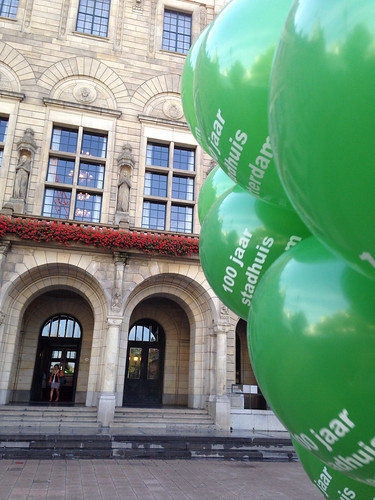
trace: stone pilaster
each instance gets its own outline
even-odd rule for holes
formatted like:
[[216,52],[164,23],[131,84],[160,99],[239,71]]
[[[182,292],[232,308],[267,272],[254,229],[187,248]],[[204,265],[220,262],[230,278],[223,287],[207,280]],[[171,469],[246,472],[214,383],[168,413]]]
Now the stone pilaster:
[[227,394],[226,380],[227,378],[227,336],[230,329],[228,309],[224,306],[223,306],[220,312],[220,318],[217,324],[214,325],[213,332],[216,339],[216,356],[215,385],[215,396],[210,398],[210,413],[213,417],[218,428],[225,430],[230,430],[230,400]]
[[107,323],[106,342],[104,356],[104,366],[101,384],[101,390],[98,402],[98,420],[104,427],[108,427],[113,420],[114,416],[116,399],[115,393],[117,374],[117,370],[119,351],[120,327],[122,322],[122,318],[114,317],[107,317]]

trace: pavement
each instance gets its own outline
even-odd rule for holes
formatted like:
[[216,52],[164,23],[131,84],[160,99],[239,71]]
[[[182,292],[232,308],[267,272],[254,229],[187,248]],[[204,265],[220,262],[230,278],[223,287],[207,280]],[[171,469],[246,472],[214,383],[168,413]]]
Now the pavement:
[[299,462],[264,462],[208,460],[204,459],[190,460],[113,460],[8,460],[0,460],[0,500],[175,500],[279,500],[318,500],[324,497],[311,482]]

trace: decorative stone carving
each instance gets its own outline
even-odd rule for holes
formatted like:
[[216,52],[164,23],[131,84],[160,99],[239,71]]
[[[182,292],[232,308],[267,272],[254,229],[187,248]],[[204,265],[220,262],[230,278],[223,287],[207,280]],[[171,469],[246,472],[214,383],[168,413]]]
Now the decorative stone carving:
[[117,160],[119,168],[118,196],[117,199],[117,211],[122,212],[128,212],[129,204],[129,197],[131,185],[131,174],[134,167],[134,157],[131,152],[132,148],[130,144],[127,143],[122,146],[122,151],[118,157]]
[[0,88],[1,90],[5,90],[12,91],[13,89],[12,81],[9,77],[9,76],[5,74],[6,73],[2,71],[2,68],[0,68]]
[[223,304],[220,309],[220,318],[223,319],[228,319],[229,317],[229,311],[228,307]]
[[70,0],[64,0],[63,3],[61,11],[60,22],[59,32],[60,36],[64,36],[66,32],[66,28],[68,19],[68,15],[70,6]]
[[97,94],[96,90],[93,85],[85,84],[78,84],[74,87],[73,91],[73,95],[75,99],[79,102],[84,104],[88,104],[96,100],[97,96]]
[[174,100],[166,100],[163,106],[163,111],[166,117],[175,120],[179,120],[183,115],[183,109],[180,101]]
[[111,305],[112,310],[114,310],[119,311],[121,308],[121,301],[122,299],[120,290],[116,289],[113,291]]

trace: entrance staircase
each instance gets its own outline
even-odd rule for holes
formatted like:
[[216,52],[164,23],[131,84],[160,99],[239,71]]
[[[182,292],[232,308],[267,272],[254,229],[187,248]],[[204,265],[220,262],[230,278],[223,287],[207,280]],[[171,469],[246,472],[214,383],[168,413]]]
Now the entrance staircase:
[[132,408],[116,408],[114,422],[110,425],[110,429],[115,433],[121,430],[140,429],[138,430],[153,428],[158,433],[165,431],[172,432],[172,431],[181,433],[186,432],[213,433],[216,429],[215,424],[206,410],[200,409],[193,409],[181,407],[167,408]]
[[52,406],[0,406],[0,458],[13,459],[153,459],[161,458],[166,459],[227,459],[261,461],[293,461],[297,460],[289,435],[285,432],[278,435],[251,432],[239,434],[217,431],[213,422],[206,411],[181,408],[144,409],[136,408],[117,408],[114,421],[109,428],[103,428],[97,420],[96,408],[73,406]]
[[96,407],[84,407],[62,406],[53,403],[49,406],[14,406],[10,405],[0,406],[0,437],[4,432],[35,433],[48,433],[65,432],[70,433],[73,428],[76,432],[89,431],[95,434],[98,430],[97,413]]

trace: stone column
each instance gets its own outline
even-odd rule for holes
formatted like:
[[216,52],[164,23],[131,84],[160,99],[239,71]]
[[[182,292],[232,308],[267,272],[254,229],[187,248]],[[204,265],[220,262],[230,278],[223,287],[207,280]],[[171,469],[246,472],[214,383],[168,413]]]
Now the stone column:
[[106,342],[104,356],[104,364],[101,383],[101,390],[98,403],[98,420],[104,427],[108,427],[111,422],[113,421],[116,403],[116,398],[115,391],[117,379],[117,371],[119,352],[120,328],[122,322],[122,318],[114,317],[107,317],[107,323]]
[[230,330],[228,309],[224,306],[222,306],[220,314],[220,318],[218,322],[214,327],[214,334],[216,337],[216,363],[215,378],[216,382],[215,389],[216,394],[211,403],[211,410],[210,412],[213,417],[218,428],[229,431],[230,427],[230,399],[227,394],[227,339],[228,331]]
[[[3,280],[3,274],[7,255],[11,247],[11,245],[10,241],[5,240],[0,243],[0,284],[2,284]],[[2,346],[3,334],[5,318],[5,314],[1,311],[0,312],[0,347],[1,345],[4,349],[4,346]],[[0,350],[0,355],[1,353],[1,348]]]

